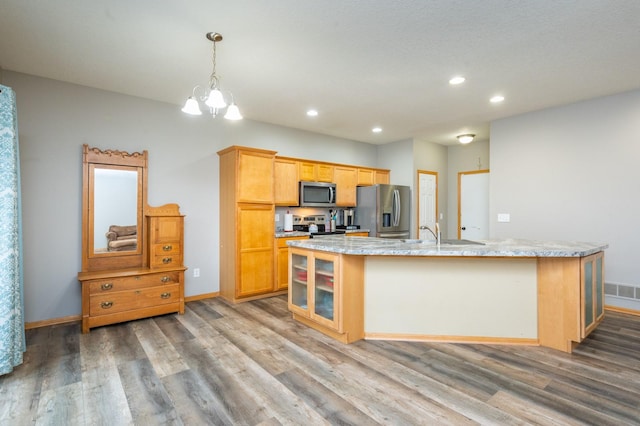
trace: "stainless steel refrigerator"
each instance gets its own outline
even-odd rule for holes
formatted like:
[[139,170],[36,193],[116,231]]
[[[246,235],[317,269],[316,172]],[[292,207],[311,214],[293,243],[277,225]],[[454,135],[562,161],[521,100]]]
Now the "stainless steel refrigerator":
[[410,218],[411,192],[408,186],[380,184],[357,188],[357,206],[355,212],[355,224],[360,225],[361,229],[369,229],[369,236],[383,238],[409,238],[410,230]]

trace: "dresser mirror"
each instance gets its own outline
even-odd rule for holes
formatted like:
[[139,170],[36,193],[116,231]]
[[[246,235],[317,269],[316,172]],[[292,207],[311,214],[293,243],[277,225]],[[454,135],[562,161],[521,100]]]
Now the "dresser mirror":
[[91,148],[86,143],[83,147],[83,271],[107,270],[117,268],[131,268],[143,266],[146,248],[144,244],[145,219],[143,213],[146,203],[147,157],[147,151],[131,153],[122,151]]

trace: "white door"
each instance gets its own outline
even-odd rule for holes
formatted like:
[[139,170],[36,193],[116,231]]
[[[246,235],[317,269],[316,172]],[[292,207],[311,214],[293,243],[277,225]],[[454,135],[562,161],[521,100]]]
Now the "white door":
[[458,238],[473,240],[489,238],[489,170],[481,170],[470,172],[459,172],[459,213]]
[[418,171],[418,192],[419,196],[418,203],[418,238],[424,240],[431,240],[435,239],[433,235],[428,229],[432,229],[435,234],[436,230],[435,224],[437,221],[437,172]]

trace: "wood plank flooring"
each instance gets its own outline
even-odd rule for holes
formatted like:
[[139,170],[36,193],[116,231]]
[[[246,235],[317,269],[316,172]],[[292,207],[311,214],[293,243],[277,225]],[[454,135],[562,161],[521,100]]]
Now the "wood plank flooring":
[[0,377],[0,425],[281,425],[397,425],[484,424],[507,425],[535,424],[546,425],[640,425],[640,318],[609,312],[600,327],[570,355],[539,347],[372,341],[344,345],[291,320],[284,296],[233,305],[218,298],[187,303],[185,315],[170,315],[93,329],[89,334],[81,335],[79,323],[28,330],[25,363],[10,374]]

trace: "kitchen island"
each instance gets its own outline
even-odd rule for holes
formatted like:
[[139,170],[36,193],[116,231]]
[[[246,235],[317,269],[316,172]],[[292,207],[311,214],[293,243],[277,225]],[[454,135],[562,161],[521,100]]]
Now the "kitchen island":
[[433,242],[352,237],[346,238],[330,238],[290,241],[289,307],[296,319],[344,342],[351,342],[361,338],[376,339],[541,345],[569,352],[597,326],[603,316],[604,259],[603,252],[608,245],[576,242],[545,242],[524,240],[454,241],[437,245]]

